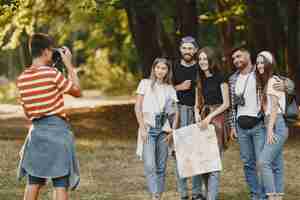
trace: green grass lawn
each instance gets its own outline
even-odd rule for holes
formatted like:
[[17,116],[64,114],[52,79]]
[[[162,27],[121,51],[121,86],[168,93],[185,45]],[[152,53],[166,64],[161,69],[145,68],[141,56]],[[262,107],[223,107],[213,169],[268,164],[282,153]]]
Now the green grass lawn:
[[[81,181],[80,188],[76,191],[71,193],[71,200],[143,200],[149,199],[147,194],[143,172],[143,163],[136,159],[135,152],[136,143],[135,136],[137,127],[131,106],[114,106],[94,110],[93,112],[71,115],[71,119],[73,127],[77,140],[77,151],[81,166]],[[0,200],[11,200],[22,199],[25,183],[25,179],[20,183],[16,181],[16,169],[18,161],[18,153],[24,140],[26,134],[25,121],[21,119],[0,120]],[[224,157],[224,170],[222,171],[220,191],[220,200],[247,200],[247,189],[245,184],[241,162],[239,158],[239,149],[237,144],[232,144]],[[286,200],[300,200],[300,141],[298,136],[293,136],[289,140],[285,147],[284,156],[285,154]],[[176,192],[176,183],[174,171],[174,162],[170,157],[167,170],[167,191],[163,199],[166,200],[175,200],[179,198]],[[42,199],[45,200],[51,199],[51,183],[42,190]]]

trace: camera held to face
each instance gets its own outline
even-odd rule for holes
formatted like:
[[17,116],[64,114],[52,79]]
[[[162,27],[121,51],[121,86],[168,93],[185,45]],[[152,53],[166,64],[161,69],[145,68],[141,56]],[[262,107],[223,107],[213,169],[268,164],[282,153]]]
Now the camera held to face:
[[241,95],[236,95],[234,96],[235,100],[235,105],[238,106],[239,105],[240,106],[244,106],[245,104],[245,100],[244,95],[240,94]]
[[66,72],[66,68],[63,62],[60,52],[61,50],[64,54],[65,52],[64,48],[54,48],[53,51],[52,60],[52,64],[53,62],[52,66],[59,70],[61,72],[65,74]]

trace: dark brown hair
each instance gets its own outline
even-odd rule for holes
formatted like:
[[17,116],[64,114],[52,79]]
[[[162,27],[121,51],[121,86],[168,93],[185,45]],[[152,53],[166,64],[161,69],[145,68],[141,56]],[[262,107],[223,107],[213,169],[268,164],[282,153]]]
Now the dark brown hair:
[[271,64],[266,57],[262,56],[264,55],[258,55],[258,57],[261,56],[263,59],[264,69],[264,73],[262,74],[259,73],[257,67],[256,70],[256,88],[258,93],[258,97],[260,98],[263,103],[265,103],[267,99],[266,98],[266,87],[269,79],[273,76],[275,67],[276,67],[276,62],[273,55],[272,54],[273,60]]
[[[220,73],[220,57],[218,57],[218,55],[215,49],[211,47],[207,46],[205,47],[200,49],[197,53],[197,61],[199,60],[199,56],[201,53],[205,53],[207,57],[208,61],[208,68],[211,74],[215,75],[219,73]],[[204,105],[204,98],[202,92],[202,86],[205,79],[207,78],[204,73],[199,66],[199,71],[197,83],[197,89],[198,97],[197,95],[199,110],[201,110]]]
[[40,57],[45,49],[48,49],[54,46],[54,41],[49,35],[42,33],[34,33],[29,39],[29,48],[32,58],[35,58]]
[[[199,57],[201,53],[205,53],[207,57],[208,61],[209,69],[210,73],[214,74],[219,72],[220,70],[220,62],[218,58],[218,56],[215,49],[211,47],[207,46],[208,47],[201,48],[197,53],[197,62],[199,59]],[[205,74],[203,72],[200,68],[200,74],[201,76]]]

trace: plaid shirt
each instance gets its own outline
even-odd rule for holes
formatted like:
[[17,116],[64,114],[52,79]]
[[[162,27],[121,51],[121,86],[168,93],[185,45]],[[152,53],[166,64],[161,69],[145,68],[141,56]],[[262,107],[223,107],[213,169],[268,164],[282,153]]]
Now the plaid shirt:
[[238,79],[239,71],[237,71],[232,75],[230,76],[229,81],[229,86],[230,102],[230,106],[228,118],[229,126],[231,128],[236,128],[236,120],[237,109],[234,96],[235,94],[235,90],[237,79]]

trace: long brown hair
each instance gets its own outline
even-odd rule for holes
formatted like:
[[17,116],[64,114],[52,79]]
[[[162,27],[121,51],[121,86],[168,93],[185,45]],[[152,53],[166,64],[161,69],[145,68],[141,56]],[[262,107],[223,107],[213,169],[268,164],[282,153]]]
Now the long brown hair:
[[[214,75],[218,73],[220,73],[220,59],[217,54],[216,50],[214,48],[207,46],[205,47],[200,49],[197,53],[197,62],[199,62],[199,56],[201,53],[205,53],[207,57],[208,61],[208,66],[209,72],[213,74]],[[197,95],[199,109],[200,111],[203,107],[205,102],[204,103],[204,98],[202,92],[203,83],[206,78],[207,78],[204,73],[199,66],[199,70],[197,84],[197,88],[196,88],[198,96]]]
[[263,58],[264,69],[264,73],[262,74],[261,75],[256,67],[256,89],[259,97],[262,103],[264,103],[267,101],[266,96],[266,87],[269,79],[273,76],[274,70],[274,69],[276,66],[276,62],[272,53],[272,64],[264,55],[260,54],[259,53],[257,57],[259,57],[259,56]]
[[153,62],[151,69],[151,73],[149,78],[152,80],[151,87],[152,88],[153,88],[157,80],[157,78],[155,74],[155,67],[156,67],[158,63],[162,63],[166,65],[168,67],[168,71],[166,75],[163,80],[163,83],[172,85],[172,78],[173,80],[172,73],[172,65],[170,61],[168,59],[164,58],[156,58]]

